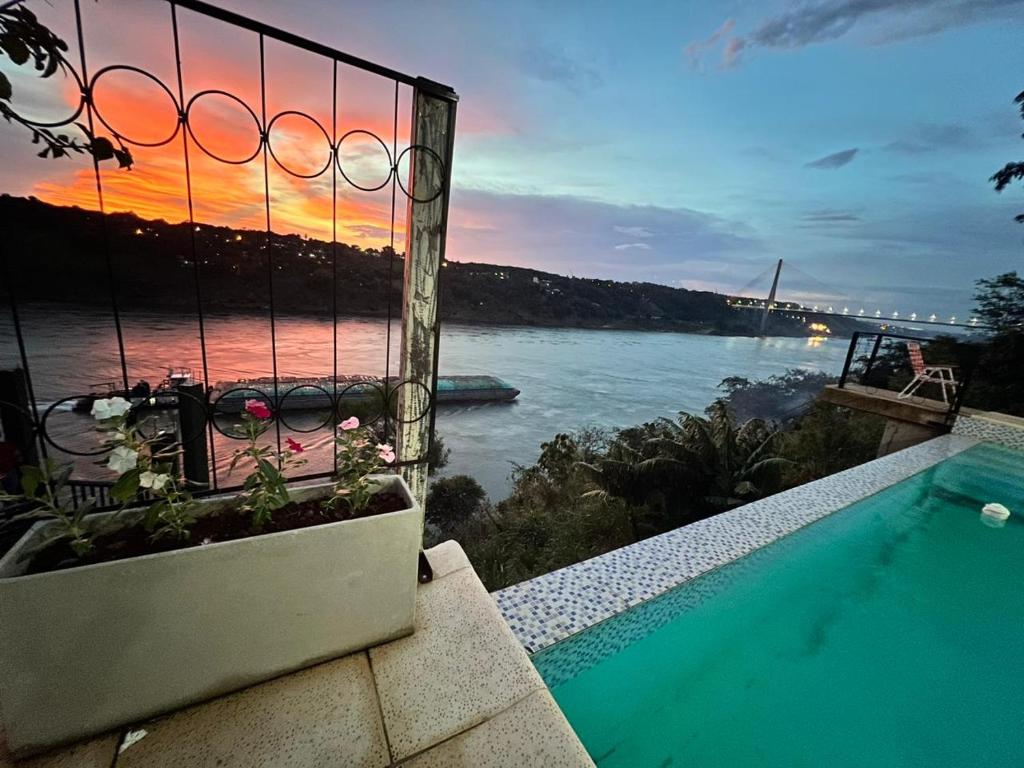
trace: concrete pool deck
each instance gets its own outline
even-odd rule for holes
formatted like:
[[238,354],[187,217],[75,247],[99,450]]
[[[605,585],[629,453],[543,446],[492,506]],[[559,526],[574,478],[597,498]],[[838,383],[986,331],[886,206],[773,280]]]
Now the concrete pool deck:
[[533,653],[753,551],[808,524],[871,495],[985,440],[1024,450],[1024,420],[999,414],[968,412],[960,417],[951,433],[821,479],[515,585],[493,593],[500,610],[524,648]]
[[[383,768],[402,765],[411,768],[518,768],[528,766],[594,766],[524,651],[507,626],[457,543],[449,541],[426,552],[436,575],[431,583],[419,586],[414,635],[268,681],[243,690],[33,758],[15,763],[4,756],[0,743],[0,768],[128,768],[216,766],[294,768]],[[244,653],[244,637],[238,651]]]

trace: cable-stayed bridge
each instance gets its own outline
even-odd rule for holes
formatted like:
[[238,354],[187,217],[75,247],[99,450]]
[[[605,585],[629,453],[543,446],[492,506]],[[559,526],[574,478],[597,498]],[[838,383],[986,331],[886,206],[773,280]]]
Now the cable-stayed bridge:
[[[980,320],[973,316],[964,317],[941,311],[920,311],[912,307],[894,307],[859,301],[845,296],[843,292],[823,282],[791,263],[779,259],[736,292],[728,295],[729,305],[736,309],[761,312],[760,329],[764,333],[768,318],[771,313],[805,323],[817,323],[822,318],[839,317],[871,323],[886,327],[897,325],[938,326],[968,329],[985,328]],[[801,287],[799,291],[800,300],[785,300],[790,276],[795,277]],[[787,280],[783,283],[783,268]],[[771,287],[765,292],[768,283]]]

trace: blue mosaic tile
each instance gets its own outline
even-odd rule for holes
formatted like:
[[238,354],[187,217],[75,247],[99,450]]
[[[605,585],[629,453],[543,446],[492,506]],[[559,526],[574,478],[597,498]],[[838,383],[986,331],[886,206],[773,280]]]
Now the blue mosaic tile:
[[996,443],[1013,449],[1024,450],[1024,420],[1007,417],[987,417],[983,415],[977,415],[959,414],[953,428],[952,433],[976,438],[983,441]]
[[783,536],[923,470],[978,443],[980,439],[963,434],[950,434],[666,533],[503,589],[493,594],[502,613],[520,642],[533,653],[640,603],[656,597],[678,585],[750,553]]

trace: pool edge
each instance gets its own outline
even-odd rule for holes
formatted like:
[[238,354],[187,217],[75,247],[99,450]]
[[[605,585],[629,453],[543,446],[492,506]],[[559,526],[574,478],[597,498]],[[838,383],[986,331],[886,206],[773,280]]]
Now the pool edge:
[[535,653],[624,611],[746,555],[832,513],[864,499],[984,441],[980,436],[949,434],[774,495],[492,593],[505,620],[529,653]]

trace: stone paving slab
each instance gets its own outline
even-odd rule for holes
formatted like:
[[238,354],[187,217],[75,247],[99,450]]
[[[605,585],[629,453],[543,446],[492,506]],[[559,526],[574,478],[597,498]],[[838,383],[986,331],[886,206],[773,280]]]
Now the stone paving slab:
[[416,631],[413,635],[369,650],[394,759],[401,760],[468,729],[506,709],[535,691],[544,689],[544,684],[472,569],[464,568],[421,588],[417,609]]
[[183,768],[229,765],[235,768],[270,766],[277,768],[384,768],[390,761],[367,654],[358,653],[261,684],[132,728],[127,734],[117,759],[118,768]]
[[[571,729],[561,712],[547,691],[537,691],[493,718],[403,763],[403,768],[522,768],[526,766],[542,766],[546,768],[566,768],[592,765],[591,760]],[[537,729],[537,723],[551,723],[549,728]]]

